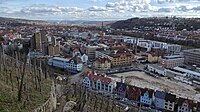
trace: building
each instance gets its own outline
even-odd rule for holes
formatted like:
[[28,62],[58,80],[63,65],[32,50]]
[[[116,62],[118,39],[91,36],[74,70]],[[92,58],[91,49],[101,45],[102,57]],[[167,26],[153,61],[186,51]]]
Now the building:
[[102,92],[109,93],[113,93],[113,91],[116,86],[116,82],[110,78],[105,75],[103,75],[95,73],[90,72],[90,73],[85,74],[83,80],[83,82],[84,86],[90,89],[92,89]]
[[141,90],[141,88],[135,86],[129,85],[128,84],[127,93],[127,98],[130,100],[137,101],[135,102],[140,102]]
[[83,65],[83,64],[80,58],[76,56],[70,59],[69,60],[66,64],[66,67],[68,71],[73,72],[77,72],[82,71]]
[[183,51],[184,61],[185,64],[196,65],[199,67],[200,67],[200,49],[191,49],[189,50],[185,50]]
[[52,59],[51,57],[48,61],[48,64],[51,66],[67,70],[71,72],[80,72],[82,70],[83,66],[83,65],[79,58],[78,57],[74,57],[70,59],[59,57],[53,57]]
[[118,94],[116,95],[122,98],[125,98],[126,96],[127,86],[128,85],[122,82],[118,82],[116,83],[115,94]]
[[81,58],[81,59],[83,63],[87,63],[88,61],[88,57],[85,53],[79,57]]
[[164,104],[164,109],[170,111],[174,111],[176,99],[176,95],[170,94],[171,93],[166,93],[165,98],[165,104],[164,102],[165,106]]
[[58,57],[52,57],[54,58],[50,58],[48,61],[48,65],[59,68],[64,69],[66,69],[66,64],[69,60],[69,59]]
[[124,66],[131,65],[133,61],[134,56],[133,55],[132,53],[127,50],[123,49],[120,49],[116,50],[97,50],[95,56],[97,58],[107,58],[111,60],[111,67],[115,67]]
[[179,97],[178,101],[177,105],[178,103],[178,108],[177,112],[193,112],[193,107],[194,105],[192,100],[181,98],[180,99]]
[[36,34],[35,32],[31,39],[31,49],[34,50],[41,50],[42,48],[41,35],[41,33],[40,32],[36,32]]
[[31,49],[33,50],[40,51],[45,50],[47,46],[46,46],[48,41],[47,37],[45,33],[45,31],[41,31],[34,33],[34,34],[31,39]]
[[165,76],[166,76],[165,70],[162,66],[155,64],[150,64],[148,65],[147,65],[146,69],[150,72],[151,72],[158,75]]
[[165,53],[164,49],[153,47],[155,48],[152,48],[150,52],[147,53],[148,57],[148,62],[152,63],[156,63],[160,61],[162,56],[164,56],[164,51]]
[[162,57],[162,58],[160,62],[161,65],[165,68],[173,68],[178,66],[182,66],[184,62],[184,58],[179,55],[175,55],[173,56],[166,56]]
[[164,109],[165,107],[165,99],[166,93],[162,91],[158,91],[158,89],[155,93],[155,104],[156,108],[160,109]]
[[100,47],[96,46],[87,46],[86,49],[86,54],[88,55],[88,59],[91,61],[94,61],[95,59],[95,51]]
[[47,54],[51,56],[55,55],[60,54],[60,49],[59,45],[57,45],[49,44],[48,46],[48,50]]
[[196,71],[190,70],[185,68],[179,67],[174,67],[173,69],[185,75],[187,75],[185,76],[193,79],[200,80],[200,73]]
[[155,41],[151,41],[151,47],[157,47],[167,50],[165,52],[169,55],[175,55],[180,53],[181,49],[181,45],[173,44],[166,43],[162,42]]
[[95,61],[95,68],[101,70],[109,70],[111,67],[111,60],[110,60],[107,58],[97,58]]
[[144,88],[146,89],[141,89],[140,103],[146,105],[150,106],[151,104],[152,106],[153,99],[153,95],[154,91],[152,89]]

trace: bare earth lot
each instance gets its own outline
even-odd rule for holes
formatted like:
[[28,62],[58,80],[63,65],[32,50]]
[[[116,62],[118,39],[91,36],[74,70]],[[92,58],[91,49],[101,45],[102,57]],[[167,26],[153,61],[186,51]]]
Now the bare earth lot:
[[180,96],[185,98],[192,99],[198,101],[200,101],[200,92],[196,91],[195,88],[195,87],[188,85],[187,84],[176,81],[172,81],[166,78],[155,78],[144,73],[144,72],[133,71],[131,72],[121,73],[110,75],[109,77],[118,81],[120,81],[120,77],[123,76],[126,78],[126,82],[131,85],[133,85],[139,87],[145,88],[150,88],[156,90],[160,90],[167,91],[176,95],[179,97]]

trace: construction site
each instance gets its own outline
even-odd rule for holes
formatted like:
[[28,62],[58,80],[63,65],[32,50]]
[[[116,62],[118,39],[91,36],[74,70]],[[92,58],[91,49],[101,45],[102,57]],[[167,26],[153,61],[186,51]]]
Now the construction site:
[[199,89],[187,84],[180,82],[177,81],[172,79],[168,79],[167,77],[159,77],[157,78],[150,76],[147,74],[143,72],[135,71],[130,72],[121,73],[110,75],[108,76],[117,81],[120,81],[122,75],[125,79],[125,83],[127,83],[127,84],[143,88],[149,88],[155,90],[159,90],[174,94],[178,97],[181,97],[191,99],[195,101],[200,101],[200,91],[198,91]]

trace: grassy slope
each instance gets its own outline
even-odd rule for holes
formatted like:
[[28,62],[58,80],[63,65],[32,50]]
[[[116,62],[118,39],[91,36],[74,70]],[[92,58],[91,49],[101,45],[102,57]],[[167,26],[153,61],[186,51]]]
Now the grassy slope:
[[[13,85],[13,89],[12,91],[12,86],[9,75],[8,75],[3,71],[1,71],[0,74],[0,112],[25,112],[30,111],[36,108],[45,102],[48,98],[50,90],[51,85],[51,81],[46,79],[42,78],[42,89],[41,93],[40,91],[35,89],[30,74],[29,74],[25,76],[27,84],[27,88],[28,88],[26,92],[22,93],[22,100],[20,103],[17,99],[18,91],[16,74],[14,73],[15,71],[12,73]],[[8,78],[8,82],[7,80]]]

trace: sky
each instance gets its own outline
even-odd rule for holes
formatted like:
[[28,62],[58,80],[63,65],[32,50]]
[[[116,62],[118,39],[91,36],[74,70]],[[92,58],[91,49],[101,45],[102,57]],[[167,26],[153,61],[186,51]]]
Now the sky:
[[191,18],[200,17],[200,0],[0,0],[0,16],[2,17],[21,18],[26,19],[49,20],[99,20],[97,21],[106,20],[119,20],[131,18],[136,17],[142,17],[140,18],[149,17],[167,17],[165,16],[171,17],[171,16]]

